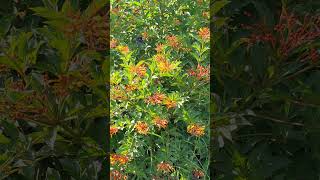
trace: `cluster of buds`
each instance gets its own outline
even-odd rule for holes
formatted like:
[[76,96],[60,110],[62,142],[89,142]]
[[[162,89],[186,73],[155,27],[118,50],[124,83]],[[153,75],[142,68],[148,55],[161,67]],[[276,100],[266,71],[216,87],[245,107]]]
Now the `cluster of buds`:
[[203,80],[208,81],[210,80],[210,69],[211,68],[202,66],[199,64],[198,63],[197,68],[196,70],[190,69],[188,72],[189,76],[191,76],[195,77],[199,80]]
[[[247,25],[242,25],[243,28],[254,31],[253,33],[249,38],[249,42],[248,40],[249,45],[259,42],[267,43],[271,44],[272,48],[276,49],[281,56],[285,58],[295,51],[294,50],[302,45],[314,42],[314,41],[320,37],[320,16],[305,16],[303,21],[301,22],[298,17],[293,14],[294,13],[289,14],[284,8],[281,13],[280,18],[278,24],[271,29],[259,24],[255,24],[251,26]],[[314,51],[311,51],[310,58],[313,61],[315,61],[317,56]]]
[[80,11],[75,12],[71,11],[67,13],[67,15],[70,21],[70,24],[68,24],[64,27],[63,31],[67,37],[76,37],[79,33],[79,32],[84,36],[86,43],[88,49],[93,50],[105,50],[108,48],[107,45],[109,41],[109,35],[108,31],[109,27],[109,24],[107,20],[108,17],[106,12],[105,11],[102,15],[101,13],[91,17],[87,17],[81,16],[81,15]]

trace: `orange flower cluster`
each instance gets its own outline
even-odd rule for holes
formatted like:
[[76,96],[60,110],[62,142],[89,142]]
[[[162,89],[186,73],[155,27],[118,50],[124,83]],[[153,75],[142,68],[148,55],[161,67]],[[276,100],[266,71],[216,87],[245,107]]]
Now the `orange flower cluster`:
[[155,49],[157,52],[158,53],[162,53],[164,50],[164,45],[160,43],[161,44],[157,44]]
[[126,85],[125,88],[127,92],[133,91],[137,89],[138,89],[137,85],[133,84],[131,85]]
[[162,73],[172,71],[174,69],[173,65],[168,61],[167,60],[163,61],[159,61],[157,64],[160,71],[160,72],[164,72]]
[[111,94],[110,92],[111,99],[118,100],[126,100],[127,98],[127,96],[124,90],[123,90],[118,86],[113,87],[111,90]]
[[209,18],[210,14],[210,12],[204,11],[202,14],[203,17],[205,18]]
[[155,117],[153,121],[154,123],[159,129],[164,128],[165,129],[166,128],[168,124],[168,120],[164,119],[161,119],[161,118],[157,116],[158,117]]
[[124,164],[128,163],[129,159],[127,156],[119,154],[111,154],[110,157],[110,164],[113,165],[117,164],[121,165],[125,165]]
[[171,46],[171,47],[176,49],[180,48],[180,44],[181,45],[178,39],[175,35],[170,35],[172,36],[167,36],[167,38],[166,38],[168,42],[168,45]]
[[203,126],[196,124],[190,124],[192,125],[188,125],[187,130],[187,132],[191,134],[192,135],[197,136],[199,137],[204,135],[205,126]]
[[200,179],[204,177],[204,172],[203,172],[200,170],[193,170],[193,172],[192,173],[195,178]]
[[130,68],[130,72],[134,74],[138,74],[138,76],[142,77],[146,75],[147,68],[146,67],[143,63],[142,65],[132,66]]
[[163,54],[156,54],[154,57],[157,63],[158,69],[159,67],[160,72],[168,72],[174,69],[174,67],[166,58]]
[[143,40],[147,40],[148,38],[149,37],[147,32],[143,32],[142,35]]
[[121,53],[125,55],[129,53],[130,51],[130,50],[128,46],[123,46],[119,45],[118,47],[117,45],[117,48],[120,52]]
[[110,135],[111,137],[118,132],[119,128],[114,125],[113,125],[111,126],[110,127]]
[[196,77],[199,80],[203,79],[207,81],[211,80],[210,79],[210,71],[209,67],[204,67],[199,64],[198,63],[197,69],[195,71],[191,69],[188,72],[189,75],[192,76]]
[[110,42],[110,48],[112,49],[117,47],[118,41],[116,39],[112,39]]
[[161,104],[163,100],[166,96],[163,94],[159,93],[155,93],[155,94],[149,97],[148,98],[146,101],[146,102],[151,104],[153,105],[157,104]]
[[176,101],[169,98],[166,98],[163,102],[166,106],[168,109],[176,107],[177,105]]
[[119,15],[118,14],[120,10],[120,8],[118,7],[116,8],[111,8],[111,13],[115,15]]
[[210,39],[210,32],[209,28],[205,27],[204,28],[200,28],[200,30],[198,32],[199,37],[203,40],[206,41]]
[[127,176],[124,175],[117,170],[114,170],[110,172],[110,180],[127,180]]
[[165,56],[162,54],[156,54],[154,57],[154,59],[158,62],[167,61]]
[[135,124],[135,128],[139,134],[147,135],[146,134],[148,133],[149,129],[149,128],[148,124],[144,122],[139,121]]
[[175,170],[174,169],[169,163],[168,163],[162,162],[157,165],[157,170],[164,173],[169,173]]

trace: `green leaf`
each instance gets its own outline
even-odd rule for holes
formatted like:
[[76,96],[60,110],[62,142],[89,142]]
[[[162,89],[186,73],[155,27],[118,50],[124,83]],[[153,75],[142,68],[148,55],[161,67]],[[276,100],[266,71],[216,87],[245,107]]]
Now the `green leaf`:
[[[109,1],[107,0],[94,0],[96,1],[92,1],[92,2],[86,10],[85,9],[84,16],[87,17],[91,17],[95,15],[96,15],[97,12],[101,10],[101,8],[106,8],[106,6]],[[104,10],[107,11],[107,9]]]
[[54,10],[49,9],[44,7],[35,7],[30,9],[35,12],[35,14],[45,18],[49,20],[63,20],[67,18],[62,14]]
[[230,2],[231,1],[223,0],[219,0],[221,1],[217,1],[212,4],[210,8],[210,13],[212,13],[214,15],[219,12],[222,8]]
[[0,144],[9,144],[10,143],[10,139],[8,138],[2,134],[0,134]]

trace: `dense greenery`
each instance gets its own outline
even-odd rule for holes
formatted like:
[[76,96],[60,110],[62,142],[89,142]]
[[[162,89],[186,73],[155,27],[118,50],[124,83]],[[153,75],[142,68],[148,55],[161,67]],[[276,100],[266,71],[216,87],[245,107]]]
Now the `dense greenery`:
[[107,110],[106,103],[107,91],[105,87],[108,72],[107,67],[103,68],[103,62],[107,58],[108,30],[106,15],[106,9],[107,1],[99,0],[91,2],[72,0],[61,1],[55,0],[23,0],[1,2],[1,12],[0,78],[0,179],[71,179],[91,179],[107,178],[105,168],[101,168],[106,155],[106,142],[105,138],[107,133]]
[[[152,179],[283,180],[318,180],[320,176],[320,59],[320,2],[316,0],[174,0],[167,1],[145,0],[0,0],[0,179],[18,180],[27,179],[81,180],[104,179]],[[107,146],[111,151],[110,176],[109,172]],[[111,21],[108,21],[108,7],[110,2]],[[211,92],[211,106],[209,110],[209,88]],[[207,31],[210,23],[211,32]],[[111,114],[108,120],[109,107]]]
[[243,1],[231,1],[224,9],[222,15],[230,18],[218,43],[211,47],[212,63],[212,79],[211,83],[213,106],[212,104],[214,142],[212,148],[213,153],[212,168],[215,179],[253,179],[290,180],[294,179],[317,180],[320,175],[320,145],[319,141],[320,133],[320,86],[319,81],[320,75],[319,46],[320,29],[319,12],[319,1],[271,1],[245,0]]
[[121,176],[130,179],[209,179],[209,102],[209,44],[210,40],[209,21],[209,1],[177,0],[168,1],[130,0],[128,1],[111,1],[111,89],[111,177],[116,178]]

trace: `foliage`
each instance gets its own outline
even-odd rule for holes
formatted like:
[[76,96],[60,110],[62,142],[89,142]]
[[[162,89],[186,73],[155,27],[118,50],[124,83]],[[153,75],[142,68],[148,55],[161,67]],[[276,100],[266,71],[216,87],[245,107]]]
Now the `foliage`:
[[215,134],[212,157],[214,176],[218,179],[301,179],[315,180],[319,178],[320,172],[320,147],[318,141],[320,133],[319,119],[320,109],[320,87],[318,82],[319,76],[319,12],[319,3],[311,0],[306,7],[304,2],[290,1],[263,1],[247,0],[242,2],[233,1],[222,11],[222,15],[231,17],[228,22],[229,25],[224,27],[225,31],[216,45],[211,47],[213,59],[212,80],[212,86],[213,96],[212,109],[214,125],[213,130]]
[[[209,179],[209,113],[209,42],[210,38],[209,25],[209,1],[205,0],[193,1],[189,0],[157,1],[144,0],[140,1],[112,1],[111,6],[111,116],[111,176],[133,179],[163,178],[170,179]],[[220,19],[220,24],[224,23]]]
[[0,80],[0,155],[0,179],[94,179],[105,176],[105,171],[102,171],[102,162],[106,154],[105,150],[106,144],[103,134],[106,134],[106,115],[105,98],[107,94],[105,84],[107,71],[103,71],[102,65],[107,57],[107,32],[106,13],[104,9],[108,1],[98,0],[89,4],[82,1],[73,0],[59,1],[53,0],[33,1],[7,1],[8,9],[1,10],[1,19]]

